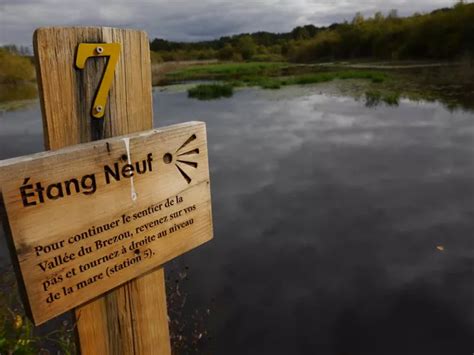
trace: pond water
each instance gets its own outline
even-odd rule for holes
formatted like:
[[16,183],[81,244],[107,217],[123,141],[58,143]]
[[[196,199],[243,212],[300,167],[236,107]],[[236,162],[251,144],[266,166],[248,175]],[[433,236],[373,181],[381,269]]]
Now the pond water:
[[[224,354],[378,354],[472,354],[474,348],[474,114],[460,110],[453,112],[436,103],[401,101],[398,107],[381,106],[369,107],[354,98],[325,93],[314,87],[304,88],[289,87],[278,91],[238,90],[232,98],[207,102],[191,100],[181,91],[154,89],[155,126],[194,120],[206,121],[208,128],[215,234],[213,241],[179,258],[172,268],[188,266],[190,278],[185,284],[189,304],[197,308],[211,308],[211,314],[204,322],[213,339],[204,343],[201,353]],[[42,131],[39,106],[35,104],[20,111],[8,112],[0,116],[0,159],[42,150]],[[2,243],[2,260],[7,257]]]

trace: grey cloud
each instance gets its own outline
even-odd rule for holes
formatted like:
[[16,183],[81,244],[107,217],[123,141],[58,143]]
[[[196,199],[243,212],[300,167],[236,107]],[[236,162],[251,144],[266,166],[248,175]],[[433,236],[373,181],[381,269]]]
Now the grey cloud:
[[41,26],[93,25],[138,28],[146,30],[151,38],[157,37],[185,41],[210,39],[242,32],[266,31],[279,32],[289,31],[296,26],[311,23],[318,25],[328,25],[332,23],[351,19],[355,12],[359,11],[368,16],[379,10],[385,12],[393,8],[398,9],[401,15],[407,15],[416,11],[421,12],[452,5],[454,0],[420,0],[416,2],[405,0],[342,0],[337,2],[329,0],[261,0],[256,2],[248,0],[234,1],[210,0],[190,1],[138,0],[134,1],[122,0],[83,0],[79,2],[70,0],[0,0],[0,44],[13,43],[29,46],[34,29]]

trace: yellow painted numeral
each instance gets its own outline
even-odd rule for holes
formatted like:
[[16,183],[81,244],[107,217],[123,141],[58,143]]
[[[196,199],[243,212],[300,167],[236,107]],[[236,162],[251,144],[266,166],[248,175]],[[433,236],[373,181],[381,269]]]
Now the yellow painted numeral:
[[87,59],[93,57],[109,57],[106,66],[104,74],[95,97],[91,113],[94,118],[102,118],[105,113],[105,107],[107,100],[108,93],[110,89],[112,82],[116,65],[120,55],[121,47],[120,43],[81,43],[78,48],[76,58],[76,67],[80,69],[84,69]]

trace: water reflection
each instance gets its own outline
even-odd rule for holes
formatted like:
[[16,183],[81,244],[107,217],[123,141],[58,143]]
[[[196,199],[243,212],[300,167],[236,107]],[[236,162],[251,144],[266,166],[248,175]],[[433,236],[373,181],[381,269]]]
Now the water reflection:
[[[216,303],[212,329],[216,339],[211,348],[215,353],[238,354],[272,354],[307,353],[342,354],[458,353],[470,349],[474,332],[472,251],[474,178],[472,115],[463,112],[451,113],[438,104],[401,100],[399,107],[378,106],[372,109],[347,97],[317,95],[292,89],[273,92],[248,90],[237,92],[235,98],[210,103],[192,102],[177,94],[159,95],[156,114],[168,123],[180,120],[201,119],[208,123],[211,160],[216,238],[211,244],[184,257],[181,261],[192,265],[195,277],[191,281],[192,300],[204,303],[214,296]],[[445,251],[441,253],[435,247],[445,245]]]
[[[240,90],[230,99],[206,102],[187,99],[186,93],[156,90],[154,94],[156,124],[163,125],[192,120],[206,121],[208,126],[215,230],[215,240],[178,259],[178,264],[190,266],[190,276],[187,287],[189,308],[207,306],[215,299],[208,328],[214,339],[207,343],[203,352],[221,354],[453,354],[472,352],[474,329],[473,246],[474,186],[474,127],[472,114],[463,111],[451,112],[436,103],[399,101],[399,107],[383,105],[368,107],[352,98],[313,93],[315,89],[290,87],[278,91]],[[0,116],[0,158],[42,150],[40,112],[36,107]]]
[[365,103],[366,107],[374,107],[378,106],[383,103],[389,106],[398,106],[400,99],[400,94],[396,93],[389,93],[391,94],[385,93],[385,94],[379,91],[375,90],[369,90],[371,91],[366,91],[365,96]]

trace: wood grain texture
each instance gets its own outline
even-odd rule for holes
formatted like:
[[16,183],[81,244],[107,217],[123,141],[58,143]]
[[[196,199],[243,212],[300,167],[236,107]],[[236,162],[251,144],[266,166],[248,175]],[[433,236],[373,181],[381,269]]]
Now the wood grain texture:
[[[178,256],[212,239],[212,224],[209,173],[205,123],[190,122],[158,129],[77,145],[58,150],[1,161],[0,169],[9,171],[10,178],[3,186],[3,196],[8,214],[9,223],[35,323],[40,324],[151,270]],[[134,299],[125,299],[129,305]]]
[[[75,52],[78,44],[84,42],[121,42],[122,52],[115,73],[106,108],[104,134],[104,138],[149,129],[153,127],[150,62],[148,38],[144,32],[106,28],[43,28],[36,31],[34,37],[34,45],[37,62],[37,74],[43,118],[45,145],[46,149],[55,149],[92,140],[90,110],[104,61],[97,60],[87,61],[85,71],[77,72],[73,65]],[[156,271],[126,284],[98,299],[76,310],[77,326],[81,353],[86,354],[171,354],[170,348],[168,324],[158,320],[167,319],[163,271]],[[148,318],[157,320],[141,333],[137,332],[136,321]],[[141,307],[132,307],[126,302],[123,295],[132,295],[127,298],[140,299]],[[145,299],[141,291],[146,283],[146,295],[154,295]],[[126,351],[131,348],[135,351],[131,353]]]
[[116,136],[148,129],[152,127],[152,105],[150,60],[148,39],[145,33],[140,31],[106,28],[77,27],[79,28],[41,28],[34,33],[34,45],[37,62],[37,70],[44,121],[45,143],[47,149],[55,149],[92,140],[91,122],[92,118],[90,113],[94,98],[105,68],[106,57],[92,58],[87,61],[85,69],[79,70],[75,68],[75,55],[79,43],[120,43],[122,47],[105,111],[104,137]]

